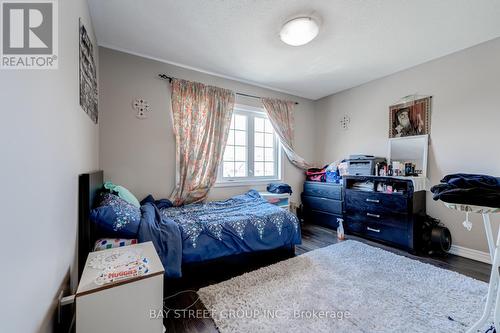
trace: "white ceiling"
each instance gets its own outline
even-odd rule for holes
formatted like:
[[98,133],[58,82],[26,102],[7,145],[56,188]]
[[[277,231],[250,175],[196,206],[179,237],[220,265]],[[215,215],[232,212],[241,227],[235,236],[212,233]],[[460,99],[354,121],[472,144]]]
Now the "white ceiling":
[[[88,0],[99,45],[159,59],[164,61],[309,98],[316,99],[466,48],[500,36],[500,0],[260,0]],[[319,17],[322,22],[319,36],[309,44],[299,47],[288,46],[279,40],[280,26],[291,17],[304,14]]]

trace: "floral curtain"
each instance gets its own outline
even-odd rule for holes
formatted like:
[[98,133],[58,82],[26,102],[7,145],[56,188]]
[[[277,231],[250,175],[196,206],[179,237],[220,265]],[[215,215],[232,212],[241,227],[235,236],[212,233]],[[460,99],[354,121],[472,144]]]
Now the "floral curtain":
[[267,98],[262,98],[261,100],[275,131],[279,138],[285,152],[291,163],[297,167],[306,170],[312,166],[295,152],[293,143],[294,135],[294,121],[293,110],[295,103],[293,102]]
[[195,82],[173,79],[171,83],[171,94],[174,131],[176,142],[176,167],[177,173],[176,186],[170,198],[175,205],[179,205],[203,201],[216,180],[218,167],[222,158],[229,131],[235,99],[235,95],[232,91]]

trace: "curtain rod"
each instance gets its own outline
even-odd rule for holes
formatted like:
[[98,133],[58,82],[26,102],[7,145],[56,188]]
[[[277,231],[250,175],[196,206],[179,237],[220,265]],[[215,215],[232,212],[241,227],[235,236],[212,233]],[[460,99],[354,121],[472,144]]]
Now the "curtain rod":
[[[253,95],[243,93],[239,93],[237,92],[234,94],[241,96],[253,98],[261,99],[261,97]],[[164,80],[168,80],[170,82],[172,81],[173,77],[171,77],[165,74],[158,74],[158,77]],[[294,102],[295,106],[296,105],[300,104],[298,102]]]

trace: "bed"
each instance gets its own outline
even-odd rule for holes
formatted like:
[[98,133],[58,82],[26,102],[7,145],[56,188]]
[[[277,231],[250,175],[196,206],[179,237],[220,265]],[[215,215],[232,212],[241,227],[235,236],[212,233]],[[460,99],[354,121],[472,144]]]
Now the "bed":
[[[141,219],[138,236],[140,242],[152,241],[163,263],[167,277],[176,278],[180,277],[185,266],[252,253],[277,251],[281,253],[285,250],[293,253],[294,246],[301,243],[300,226],[296,216],[262,199],[256,191],[249,192],[223,201],[188,205],[180,207],[170,207],[160,204],[151,197],[141,205]],[[79,212],[79,273],[81,273],[88,253],[92,251],[96,240],[107,235],[100,233],[90,220],[89,214],[103,185],[103,176],[102,171],[80,175]]]

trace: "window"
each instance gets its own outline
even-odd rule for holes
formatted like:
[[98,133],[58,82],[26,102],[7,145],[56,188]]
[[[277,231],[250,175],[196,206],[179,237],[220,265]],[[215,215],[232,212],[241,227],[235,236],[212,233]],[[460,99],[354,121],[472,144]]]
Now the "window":
[[223,175],[225,178],[244,177],[248,175],[247,169],[248,160],[247,129],[247,116],[238,114],[233,114],[226,146],[223,159]]
[[222,163],[219,169],[218,179],[217,183],[236,183],[241,182],[279,180],[280,176],[279,142],[272,127],[271,123],[264,112],[239,108],[235,108],[233,114],[230,128]]

